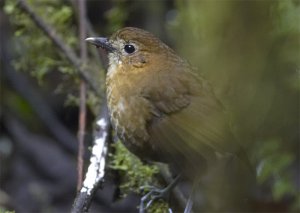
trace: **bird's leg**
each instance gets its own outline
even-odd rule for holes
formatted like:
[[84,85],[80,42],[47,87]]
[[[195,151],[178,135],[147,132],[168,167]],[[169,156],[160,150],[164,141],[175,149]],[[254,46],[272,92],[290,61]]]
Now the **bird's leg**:
[[[144,213],[145,210],[150,207],[153,202],[159,199],[162,199],[167,200],[169,197],[170,193],[172,190],[177,184],[181,176],[182,175],[177,175],[175,179],[166,187],[162,189],[152,186],[147,187],[148,188],[151,190],[145,195],[141,198],[140,206],[139,209],[139,213]],[[145,188],[147,188],[146,187],[142,187]]]

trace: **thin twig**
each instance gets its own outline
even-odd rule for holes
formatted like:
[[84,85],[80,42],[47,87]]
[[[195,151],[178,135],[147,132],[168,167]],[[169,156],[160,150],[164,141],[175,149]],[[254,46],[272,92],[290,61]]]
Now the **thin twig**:
[[33,10],[27,3],[25,0],[18,0],[18,4],[21,9],[26,13],[27,13],[32,20],[36,25],[38,27],[44,32],[46,36],[50,38],[55,45],[62,51],[72,65],[75,67],[80,78],[86,82],[91,88],[99,97],[101,96],[97,88],[98,88],[91,79],[88,75],[86,70],[83,69],[80,65],[80,61],[79,59],[71,48],[67,45],[65,43],[61,37],[59,37],[53,27],[52,27],[44,21],[41,17],[36,14]]
[[[83,167],[84,161],[83,157],[84,153],[84,138],[85,134],[86,118],[86,86],[85,82],[81,79],[79,91],[80,89],[80,92],[79,119],[78,142],[79,144],[77,168],[78,172],[77,190],[81,190],[80,189],[82,185],[83,175]],[[80,54],[81,64],[85,64],[86,63],[87,55],[86,43],[84,39],[86,38],[85,16],[86,10],[85,0],[78,0],[79,20],[79,30],[80,50]]]
[[[91,58],[99,59],[100,60],[100,64],[105,70],[107,67],[107,54],[105,50],[101,48],[91,48],[90,51],[92,57]],[[94,37],[98,36],[94,30],[90,22],[89,21],[87,16],[85,16],[85,25],[87,32],[88,36],[86,37]],[[73,9],[75,14],[79,14],[78,8],[76,5],[76,0],[68,0],[72,6]]]

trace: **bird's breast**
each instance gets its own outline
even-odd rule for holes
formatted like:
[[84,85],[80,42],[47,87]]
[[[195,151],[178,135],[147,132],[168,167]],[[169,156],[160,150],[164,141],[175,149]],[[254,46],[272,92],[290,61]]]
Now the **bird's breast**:
[[151,155],[152,145],[148,143],[149,137],[147,129],[147,123],[151,117],[149,104],[147,100],[132,91],[131,84],[124,82],[120,79],[115,79],[107,78],[107,100],[112,124],[118,136],[126,147],[132,152],[143,159],[147,158],[147,155]]

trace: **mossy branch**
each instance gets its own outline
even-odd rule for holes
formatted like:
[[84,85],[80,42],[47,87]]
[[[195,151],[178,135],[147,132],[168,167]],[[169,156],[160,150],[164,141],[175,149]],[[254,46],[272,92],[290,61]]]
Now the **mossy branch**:
[[72,65],[76,68],[78,76],[87,83],[90,87],[96,94],[96,95],[100,97],[102,96],[99,91],[98,88],[91,79],[89,75],[87,70],[83,69],[80,63],[80,60],[72,49],[67,45],[65,43],[61,37],[56,33],[55,29],[44,21],[41,17],[36,14],[30,6],[29,6],[25,0],[19,0],[18,5],[22,11],[23,11],[27,14],[36,25],[36,26],[42,30],[45,34],[53,43],[57,47],[61,50]]

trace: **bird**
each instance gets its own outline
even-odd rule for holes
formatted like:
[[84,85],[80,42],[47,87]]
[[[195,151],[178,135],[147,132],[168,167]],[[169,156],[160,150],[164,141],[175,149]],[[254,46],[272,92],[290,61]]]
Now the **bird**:
[[[215,190],[214,185],[222,188],[217,193],[221,194],[217,200],[215,195],[211,196],[210,210],[224,210],[226,205],[229,209],[234,208],[239,201],[226,201],[225,204],[216,205],[220,199],[226,200],[226,195],[240,191],[221,187],[225,186],[242,185],[236,183],[252,172],[252,166],[244,150],[233,134],[229,123],[225,108],[216,96],[211,84],[191,66],[189,62],[181,57],[171,48],[150,32],[134,27],[125,27],[112,34],[109,38],[103,37],[89,37],[86,41],[107,51],[108,63],[106,82],[106,88],[107,102],[112,125],[118,136],[129,151],[144,161],[151,161],[167,163],[171,168],[189,179],[199,179],[201,173],[206,173],[206,178],[214,181],[207,181],[208,194]],[[233,167],[243,168],[240,171],[231,171]],[[235,199],[241,195],[236,194]],[[221,193],[224,189],[226,193]]]

